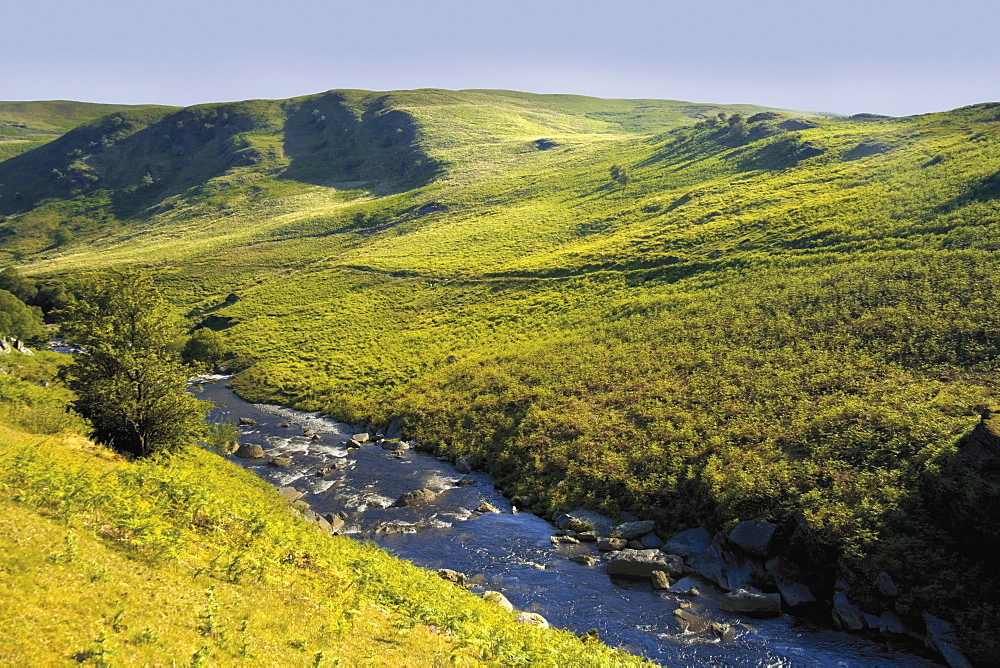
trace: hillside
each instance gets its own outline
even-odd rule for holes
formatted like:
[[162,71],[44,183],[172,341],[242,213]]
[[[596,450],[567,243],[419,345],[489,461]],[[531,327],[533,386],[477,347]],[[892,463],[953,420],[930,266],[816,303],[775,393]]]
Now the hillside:
[[[889,605],[916,629],[925,611],[955,622],[968,650],[981,660],[998,652],[985,624],[996,611],[996,576],[982,557],[1000,547],[1000,537],[990,519],[999,499],[996,455],[972,459],[960,447],[984,408],[996,402],[1000,197],[1000,104],[985,104],[909,118],[848,117],[661,101],[612,101],[506,92],[425,90],[384,93],[337,91],[284,101],[261,101],[115,114],[83,126],[40,148],[0,164],[0,248],[28,274],[50,277],[126,262],[152,266],[190,320],[219,328],[238,353],[238,389],[246,397],[315,409],[355,422],[403,416],[406,433],[450,456],[466,454],[544,514],[582,505],[654,518],[665,532],[699,524],[723,531],[744,519],[766,519],[781,525],[788,555],[812,566],[812,586],[829,602],[836,579],[850,580],[851,598],[876,615]],[[885,570],[902,590],[893,602],[879,598],[875,581]]]
[[0,101],[0,162],[38,147],[58,137],[76,126],[114,112],[131,109],[142,108],[144,105],[123,105],[88,103],[59,100],[55,101],[26,101],[22,102]]

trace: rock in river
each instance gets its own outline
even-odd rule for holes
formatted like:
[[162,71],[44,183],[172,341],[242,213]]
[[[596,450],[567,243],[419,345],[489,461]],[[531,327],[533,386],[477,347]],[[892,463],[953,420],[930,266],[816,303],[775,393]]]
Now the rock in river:
[[626,549],[627,545],[627,541],[619,538],[610,538],[602,537],[597,540],[597,548],[603,552],[607,552]]
[[397,500],[394,505],[396,507],[404,507],[424,504],[429,503],[435,499],[437,495],[434,491],[425,488],[420,489],[404,493]]
[[269,465],[277,467],[286,468],[290,467],[292,463],[292,457],[272,457],[268,462]]
[[237,457],[244,459],[260,459],[264,457],[264,450],[259,444],[253,443],[248,444],[241,444],[235,453]]
[[738,589],[725,595],[721,604],[722,609],[729,612],[745,614],[779,614],[781,610],[781,598],[779,594],[766,594],[742,589]]
[[617,526],[612,533],[623,539],[628,540],[636,539],[654,530],[656,525],[651,519],[646,521],[628,522]]
[[680,575],[683,571],[683,560],[675,555],[667,555],[658,550],[652,549],[641,550],[625,549],[613,554],[608,564],[608,574],[613,575],[621,575],[648,578],[653,576],[654,571],[661,571],[674,576]]

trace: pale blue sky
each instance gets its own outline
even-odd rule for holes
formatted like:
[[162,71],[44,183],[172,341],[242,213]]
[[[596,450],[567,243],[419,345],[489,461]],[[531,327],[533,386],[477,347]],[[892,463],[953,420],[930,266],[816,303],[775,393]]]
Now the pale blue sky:
[[155,3],[118,0],[24,0],[5,6],[0,51],[0,100],[72,99],[98,102],[188,104],[255,98],[282,98],[342,87],[381,90],[412,88],[505,88],[535,92],[754,104],[845,113],[872,112],[898,115],[936,111],[1000,98],[1000,1],[845,0],[818,2],[806,0],[605,1],[579,0],[506,0],[502,2],[423,0],[283,0],[177,0]]

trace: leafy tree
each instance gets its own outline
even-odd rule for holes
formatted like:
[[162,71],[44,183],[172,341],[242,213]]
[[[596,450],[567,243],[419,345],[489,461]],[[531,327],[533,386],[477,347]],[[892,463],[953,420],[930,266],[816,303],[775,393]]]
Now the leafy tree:
[[215,331],[208,328],[200,328],[186,342],[182,351],[182,358],[188,364],[211,368],[223,359],[226,353],[225,345],[221,336]]
[[621,186],[625,186],[630,181],[631,177],[627,169],[615,163],[609,170],[611,178]]
[[37,291],[35,283],[21,275],[15,267],[6,267],[0,274],[0,289],[7,291],[13,294],[20,300],[24,302],[30,302],[35,295]]
[[205,436],[207,429],[204,419],[210,407],[209,403],[195,399],[184,389],[188,372],[171,345],[176,338],[179,328],[166,303],[153,285],[148,274],[132,270],[101,273],[85,279],[79,287],[77,300],[60,313],[63,335],[84,350],[64,372],[69,385],[78,395],[74,407],[93,423],[95,438],[121,452],[143,457],[159,452],[176,451],[194,440]]
[[40,309],[28,306],[9,291],[0,289],[0,336],[22,339],[32,344],[43,344],[47,338],[43,323]]

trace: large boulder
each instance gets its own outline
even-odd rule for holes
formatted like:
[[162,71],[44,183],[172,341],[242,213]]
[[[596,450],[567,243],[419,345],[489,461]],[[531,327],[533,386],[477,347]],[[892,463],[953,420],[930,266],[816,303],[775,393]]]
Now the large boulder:
[[456,460],[454,465],[457,472],[461,474],[468,474],[472,472],[472,469],[467,456],[462,456]]
[[338,534],[342,532],[346,526],[345,520],[337,514],[329,513],[323,516],[330,526],[329,530],[331,533]]
[[542,628],[549,628],[549,623],[544,617],[536,613],[528,612],[518,612],[515,618],[518,622]]
[[878,574],[876,581],[876,586],[879,592],[884,596],[892,598],[898,596],[900,592],[897,586],[891,577],[887,572],[883,571]]
[[673,615],[687,632],[692,633],[702,633],[710,627],[710,622],[704,618],[685,608],[678,608],[673,611]]
[[924,613],[923,618],[926,630],[925,643],[936,650],[951,668],[971,668],[971,665],[959,648],[959,640],[951,624],[928,613]]
[[811,603],[817,600],[808,586],[801,582],[801,574],[797,567],[789,560],[776,557],[766,563],[767,572],[772,576],[786,605],[790,607]]
[[290,486],[279,487],[277,490],[281,497],[287,501],[294,502],[302,498],[306,494]]
[[667,555],[656,549],[637,550],[633,549],[625,549],[614,553],[608,563],[608,574],[647,578],[652,578],[654,571],[662,571],[671,576],[677,576],[683,573],[684,564],[682,559],[675,555]]
[[856,631],[864,629],[866,624],[863,614],[857,606],[850,602],[845,591],[835,591],[833,598],[833,606],[831,613],[834,623],[837,627],[848,630]]
[[268,462],[269,465],[282,468],[286,468],[290,467],[293,461],[291,457],[286,457],[275,457],[271,458]]
[[727,591],[731,591],[749,586],[754,577],[755,562],[746,558],[741,554],[737,554],[725,549],[725,540],[721,534],[717,534],[707,549],[701,552],[695,553],[688,558],[688,562],[692,570]]
[[650,549],[657,549],[662,547],[663,542],[655,533],[651,532],[642,536],[639,541],[643,548]]
[[623,539],[628,540],[636,539],[654,530],[656,526],[655,520],[628,522],[619,525],[613,529],[611,533]]
[[445,568],[438,569],[437,574],[443,579],[456,584],[464,585],[468,577],[463,573]]
[[365,432],[361,432],[363,433],[354,434],[351,439],[359,444],[362,444],[369,441],[370,437],[369,433]]
[[398,439],[402,438],[402,419],[399,417],[395,417],[390,422],[386,430],[385,437],[388,439]]
[[[614,522],[608,518],[596,512],[582,508],[578,508],[567,513],[554,517],[553,521],[557,528],[573,530],[578,532],[589,531],[595,531],[600,535],[609,535],[615,526]],[[514,504],[520,506],[526,506],[531,505],[531,501],[524,503],[518,503],[515,497]]]
[[603,552],[622,550],[626,548],[628,543],[623,539],[602,537],[597,540],[597,549]]
[[687,558],[705,551],[709,549],[712,541],[712,537],[710,533],[702,527],[681,531],[672,537],[659,549],[670,554],[675,554]]
[[514,612],[514,607],[511,603],[502,593],[495,591],[487,591],[482,594],[483,599],[494,603],[506,611],[510,612]]
[[236,450],[235,455],[243,459],[262,459],[264,456],[264,450],[259,444],[251,443],[242,443]]
[[779,614],[781,610],[781,598],[779,594],[768,594],[742,589],[738,589],[725,594],[721,603],[721,608],[725,611],[740,614]]
[[735,545],[750,553],[762,556],[768,555],[777,526],[773,523],[753,520],[738,523],[728,536],[728,540]]
[[257,427],[261,425],[258,422],[252,418],[244,417],[240,417],[238,421],[240,427]]
[[394,505],[396,507],[405,507],[419,505],[423,505],[431,502],[436,498],[437,494],[432,490],[425,488],[415,490],[402,494],[397,500]]

